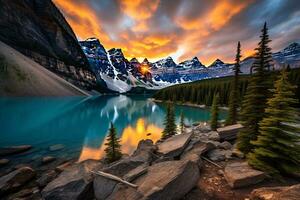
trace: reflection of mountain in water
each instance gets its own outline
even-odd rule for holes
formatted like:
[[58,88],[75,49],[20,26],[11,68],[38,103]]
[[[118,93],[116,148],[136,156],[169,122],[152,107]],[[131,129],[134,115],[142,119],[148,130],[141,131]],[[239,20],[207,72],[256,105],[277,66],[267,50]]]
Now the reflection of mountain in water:
[[[30,98],[0,99],[0,120],[2,124],[2,129],[4,134],[0,134],[0,146],[6,146],[26,144],[32,145],[36,149],[41,149],[46,154],[46,150],[50,145],[57,144],[64,144],[66,148],[63,151],[57,152],[55,156],[80,156],[81,161],[89,158],[98,159],[103,155],[104,141],[106,135],[111,121],[113,122],[122,140],[122,148],[125,153],[131,153],[141,139],[149,138],[155,141],[159,138],[162,131],[166,108],[163,104],[157,104],[148,100],[143,96],[128,97],[123,95],[118,96],[104,96],[88,98]],[[188,107],[184,106],[176,106],[176,111],[177,121],[179,121],[180,112],[183,111],[186,118],[186,123],[190,123],[201,120],[209,120],[209,110]],[[147,136],[148,132],[152,135]],[[222,119],[225,116],[221,114]]]

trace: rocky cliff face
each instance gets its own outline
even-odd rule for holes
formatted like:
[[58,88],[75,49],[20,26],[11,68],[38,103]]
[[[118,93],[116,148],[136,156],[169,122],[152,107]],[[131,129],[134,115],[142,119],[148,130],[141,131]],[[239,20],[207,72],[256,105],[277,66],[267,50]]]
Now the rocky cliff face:
[[67,80],[85,89],[92,89],[96,87],[96,79],[94,73],[90,70],[88,61],[79,44],[73,31],[63,16],[51,0],[26,0],[18,1],[0,0],[0,40],[13,47],[34,60],[43,66],[56,73]]

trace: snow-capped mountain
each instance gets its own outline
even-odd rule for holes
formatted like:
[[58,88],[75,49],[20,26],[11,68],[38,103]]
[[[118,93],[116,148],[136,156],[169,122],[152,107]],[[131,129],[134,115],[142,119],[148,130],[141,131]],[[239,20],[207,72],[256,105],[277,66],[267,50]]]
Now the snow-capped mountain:
[[[136,58],[132,58],[129,62],[125,57],[121,49],[113,48],[107,51],[97,38],[91,38],[87,40],[80,42],[80,44],[95,74],[104,81],[109,89],[120,93],[127,92],[134,87],[143,87],[149,89],[160,89],[175,84],[190,82],[198,80],[219,77],[229,76],[233,74],[233,70],[234,64],[225,63],[219,59],[216,59],[212,64],[207,67],[201,63],[197,57],[176,64],[171,56],[152,63],[145,58],[143,62],[139,62]],[[273,68],[277,70],[289,64],[292,69],[300,66],[300,45],[297,43],[293,43],[281,51],[273,54]],[[248,57],[241,61],[241,70],[243,74],[248,74],[255,58],[251,57]]]

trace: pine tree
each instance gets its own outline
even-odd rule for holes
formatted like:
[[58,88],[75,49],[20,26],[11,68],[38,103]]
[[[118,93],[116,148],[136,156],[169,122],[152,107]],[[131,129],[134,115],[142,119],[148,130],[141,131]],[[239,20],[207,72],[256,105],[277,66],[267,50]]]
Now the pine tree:
[[294,98],[294,90],[296,87],[291,85],[288,80],[288,71],[282,71],[280,78],[275,83],[275,89],[273,90],[273,97],[269,99],[267,103],[268,107],[266,109],[266,115],[260,123],[259,134],[256,141],[251,142],[254,146],[254,151],[248,154],[248,160],[249,164],[258,169],[265,171],[270,174],[275,176],[281,173],[287,174],[300,173],[300,128],[293,125],[294,124],[299,123],[299,117],[296,109],[291,106],[298,101]]
[[219,102],[219,94],[215,94],[214,96],[212,105],[211,110],[211,128],[212,130],[216,130],[218,127],[218,116],[219,110],[218,106]]
[[167,111],[164,124],[165,126],[165,127],[162,133],[162,138],[166,138],[176,134],[176,126],[175,121],[174,106],[170,104],[168,104],[167,109]]
[[268,91],[271,87],[270,75],[270,71],[272,56],[271,49],[268,45],[270,41],[268,34],[268,30],[266,22],[262,30],[261,40],[258,44],[258,48],[256,48],[255,60],[252,66],[252,70],[253,72],[251,77],[249,83],[242,107],[241,118],[244,129],[240,131],[238,135],[238,139],[237,143],[239,150],[246,154],[250,152],[253,148],[253,146],[249,141],[256,140],[259,128],[259,123],[264,116],[264,112],[266,107],[266,103],[267,99],[270,95]]
[[121,149],[120,140],[117,136],[117,133],[115,128],[112,122],[111,123],[111,127],[110,125],[109,133],[107,137],[107,142],[104,144],[108,147],[105,148],[106,156],[106,160],[110,163],[120,159],[122,156]]
[[235,60],[236,62],[233,69],[234,71],[234,76],[233,80],[231,84],[231,89],[229,99],[229,107],[228,116],[226,120],[226,123],[227,125],[231,125],[236,124],[237,120],[237,110],[239,106],[239,89],[240,91],[239,84],[239,73],[241,73],[240,68],[240,58],[242,57],[241,54],[241,47],[240,42],[238,42],[237,49],[236,57]]
[[184,130],[184,117],[183,112],[181,112],[180,117],[180,133],[182,134]]

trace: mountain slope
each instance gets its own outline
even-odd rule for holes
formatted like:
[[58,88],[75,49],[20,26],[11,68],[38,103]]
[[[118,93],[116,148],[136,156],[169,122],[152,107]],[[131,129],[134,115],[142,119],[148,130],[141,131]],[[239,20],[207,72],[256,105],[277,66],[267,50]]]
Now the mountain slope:
[[16,50],[12,48],[0,41],[0,96],[89,96],[89,94],[68,82],[46,69],[42,66],[20,53]]

